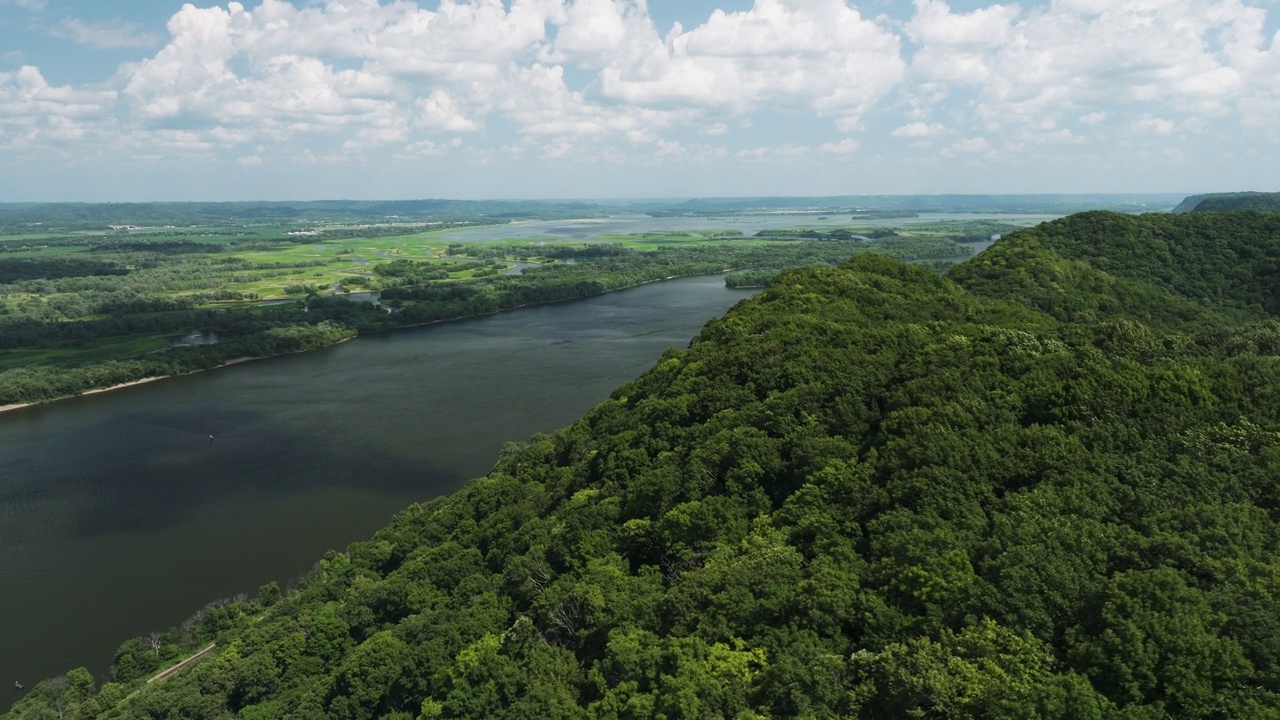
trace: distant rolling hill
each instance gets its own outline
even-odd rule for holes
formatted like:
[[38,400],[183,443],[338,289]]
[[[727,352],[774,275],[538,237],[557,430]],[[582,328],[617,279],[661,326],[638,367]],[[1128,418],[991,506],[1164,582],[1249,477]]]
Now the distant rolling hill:
[[1192,212],[1215,212],[1239,210],[1280,210],[1280,193],[1254,192],[1240,192],[1197,195],[1189,196],[1171,211],[1176,214]]

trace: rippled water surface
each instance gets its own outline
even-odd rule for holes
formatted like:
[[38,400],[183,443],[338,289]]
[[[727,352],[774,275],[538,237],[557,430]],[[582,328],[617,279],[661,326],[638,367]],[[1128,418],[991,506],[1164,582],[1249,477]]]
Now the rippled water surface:
[[684,347],[702,324],[751,292],[726,289],[720,276],[659,283],[581,301],[524,309],[494,316],[366,337],[330,349],[251,363],[0,414],[0,694],[0,710],[10,705],[13,679],[28,684],[85,664],[101,679],[115,647],[128,637],[177,625],[209,600],[255,589],[267,580],[287,580],[307,570],[326,550],[366,537],[408,503],[437,496],[488,470],[501,443],[564,426],[647,367],[668,347]]

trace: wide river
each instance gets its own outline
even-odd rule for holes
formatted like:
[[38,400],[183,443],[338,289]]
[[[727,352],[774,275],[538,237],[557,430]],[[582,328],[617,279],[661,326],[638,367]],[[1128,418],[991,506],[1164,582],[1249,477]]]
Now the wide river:
[[721,276],[667,281],[584,300],[366,337],[330,349],[260,361],[0,414],[0,711],[18,697],[13,680],[28,684],[84,664],[101,680],[117,645],[130,637],[177,625],[210,600],[256,589],[269,580],[286,581],[308,570],[324,552],[367,537],[405,505],[445,494],[489,470],[502,443],[566,425],[652,364],[668,347],[685,347],[704,323],[752,292],[725,288]]

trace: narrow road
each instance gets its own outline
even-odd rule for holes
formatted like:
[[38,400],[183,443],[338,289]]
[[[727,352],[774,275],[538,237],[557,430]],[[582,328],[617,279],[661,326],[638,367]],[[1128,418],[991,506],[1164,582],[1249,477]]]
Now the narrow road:
[[210,645],[175,665],[159,673],[148,679],[147,684],[163,680],[183,669],[187,665],[200,658],[211,651],[216,647],[216,643],[211,643]]

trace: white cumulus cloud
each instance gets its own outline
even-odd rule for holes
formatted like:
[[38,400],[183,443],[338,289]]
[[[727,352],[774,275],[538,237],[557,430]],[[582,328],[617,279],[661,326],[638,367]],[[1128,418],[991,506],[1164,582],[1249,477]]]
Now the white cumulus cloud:
[[838,142],[834,143],[825,143],[819,146],[818,150],[823,153],[841,155],[846,155],[855,152],[859,149],[859,143],[851,138],[845,138]]
[[109,112],[117,97],[113,91],[85,89],[50,85],[35,66],[24,66],[13,72],[0,72],[0,127],[7,131],[0,141],[0,150],[44,146],[54,149],[61,147],[66,143],[91,140],[108,131],[115,123]]
[[[1235,0],[1110,0],[1104,3],[1055,1],[1016,20],[1006,12],[999,19],[1012,23],[998,33],[999,23],[991,22],[987,32],[1001,41],[976,53],[971,48],[974,33],[957,33],[958,37],[926,46],[913,58],[913,74],[974,85],[980,99],[979,115],[1007,122],[1034,122],[1045,116],[1080,115],[1143,103],[1156,103],[1182,113],[1210,114],[1224,112],[1249,93],[1268,93],[1275,82],[1255,72],[1265,62],[1262,33],[1266,13]],[[976,22],[971,16],[956,14],[935,0],[918,0],[919,18],[928,18],[932,24]],[[918,30],[917,36],[927,42],[928,34]]]
[[[131,157],[211,156],[230,166],[256,158],[274,167],[282,157],[320,163],[373,158],[445,158],[479,164],[550,159],[558,163],[719,162],[793,159],[796,165],[830,162],[893,137],[884,146],[920,159],[953,158],[968,163],[1003,161],[1019,153],[1085,151],[1112,145],[1171,147],[1195,135],[1276,143],[1274,128],[1280,109],[1280,46],[1269,7],[1256,0],[1027,0],[1011,2],[912,0],[909,17],[901,21],[870,14],[876,4],[849,0],[755,0],[657,29],[645,0],[213,0],[183,6],[168,18],[165,37],[151,37],[140,26],[70,19],[40,26],[88,47],[140,48],[136,58],[91,83],[52,86],[36,66],[0,73],[0,154],[55,149],[129,153]],[[43,10],[40,0],[0,0],[2,7]],[[4,54],[13,66],[30,56],[17,47]]]
[[760,108],[802,109],[844,119],[846,128],[902,80],[905,70],[898,38],[881,24],[866,18],[842,0],[757,0],[751,10],[729,13],[716,9],[704,24],[687,31],[678,25],[661,41],[654,32],[645,46],[604,67],[600,76],[600,91],[608,98],[635,105],[707,107],[740,114]]
[[943,125],[936,123],[915,122],[896,128],[890,132],[890,136],[905,138],[924,138],[933,137],[943,133],[947,130]]
[[1175,123],[1167,119],[1152,116],[1148,114],[1144,116],[1133,124],[1134,130],[1141,134],[1151,133],[1163,136],[1171,135],[1174,131],[1176,127]]

